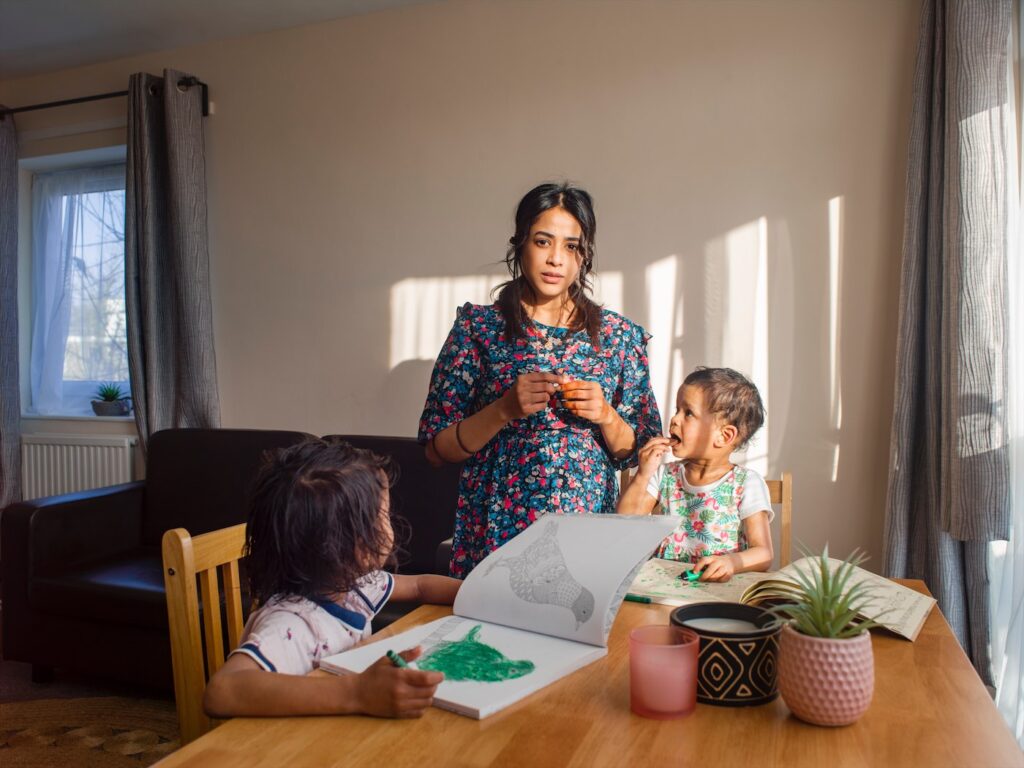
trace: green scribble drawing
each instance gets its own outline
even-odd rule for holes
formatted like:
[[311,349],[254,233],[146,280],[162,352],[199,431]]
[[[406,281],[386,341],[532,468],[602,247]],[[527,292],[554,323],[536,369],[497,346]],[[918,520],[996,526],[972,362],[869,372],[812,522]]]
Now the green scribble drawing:
[[477,640],[482,625],[475,625],[462,640],[454,641],[442,641],[429,650],[427,654],[416,661],[418,669],[443,672],[447,680],[460,681],[498,682],[519,678],[532,672],[536,666],[530,660],[512,661],[498,650]]

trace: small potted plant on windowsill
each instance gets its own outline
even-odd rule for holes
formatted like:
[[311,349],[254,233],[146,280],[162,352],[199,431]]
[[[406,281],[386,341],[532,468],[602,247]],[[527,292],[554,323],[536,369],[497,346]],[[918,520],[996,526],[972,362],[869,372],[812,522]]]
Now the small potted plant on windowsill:
[[127,416],[131,410],[131,397],[124,394],[120,386],[113,383],[104,383],[99,386],[91,403],[93,411],[97,416]]
[[813,724],[831,726],[849,725],[859,719],[869,707],[873,695],[874,677],[873,653],[869,629],[878,626],[877,622],[864,618],[860,611],[873,595],[864,583],[849,584],[853,572],[867,557],[857,549],[837,567],[830,564],[827,544],[821,556],[809,557],[810,568],[796,568],[796,583],[785,598],[789,601],[769,609],[784,622],[779,638],[778,686],[783,700],[796,717]]

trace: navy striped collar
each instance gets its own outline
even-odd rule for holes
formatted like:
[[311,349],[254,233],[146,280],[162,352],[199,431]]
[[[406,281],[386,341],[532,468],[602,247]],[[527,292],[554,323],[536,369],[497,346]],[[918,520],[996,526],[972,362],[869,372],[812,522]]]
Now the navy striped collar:
[[345,608],[339,605],[335,602],[325,598],[314,598],[314,602],[320,607],[347,626],[360,632],[364,630],[367,624],[367,616]]

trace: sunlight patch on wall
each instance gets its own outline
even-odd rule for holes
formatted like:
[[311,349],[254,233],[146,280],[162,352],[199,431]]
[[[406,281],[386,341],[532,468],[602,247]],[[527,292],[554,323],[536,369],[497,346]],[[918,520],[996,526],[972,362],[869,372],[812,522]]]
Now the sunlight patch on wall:
[[[474,275],[447,277],[409,278],[395,283],[390,290],[390,314],[391,330],[389,354],[389,366],[392,370],[403,362],[410,360],[435,360],[454,322],[457,308],[467,302],[487,305],[491,304],[491,290],[506,280],[508,276],[500,275]],[[594,278],[594,299],[609,309],[621,312],[623,301],[623,276],[621,272],[608,272]]]
[[683,332],[682,297],[677,295],[677,287],[679,283],[680,261],[676,255],[670,255],[647,266],[645,272],[645,291],[647,307],[646,330],[651,336],[647,348],[652,389],[661,408],[665,429],[674,411],[676,389],[685,374],[679,375],[683,367],[682,351],[679,345]]
[[830,419],[832,428],[836,431],[836,442],[832,472],[832,483],[836,482],[838,477],[839,459],[838,433],[842,424],[842,405],[840,355],[841,331],[840,327],[841,315],[840,307],[843,246],[843,231],[844,197],[838,196],[829,199],[829,364],[830,386]]
[[830,384],[831,421],[834,429],[840,429],[842,418],[841,383],[840,370],[840,310],[843,234],[842,229],[844,202],[843,197],[835,197],[829,200],[829,326]]
[[603,305],[607,309],[623,314],[624,276],[622,272],[613,271],[599,274],[592,272],[593,282],[593,297],[596,302]]
[[705,255],[705,339],[709,360],[699,362],[707,365],[731,367],[749,376],[758,388],[767,411],[764,425],[745,452],[737,452],[737,459],[761,474],[767,474],[770,426],[768,285],[767,219],[763,217],[734,229],[708,244]]

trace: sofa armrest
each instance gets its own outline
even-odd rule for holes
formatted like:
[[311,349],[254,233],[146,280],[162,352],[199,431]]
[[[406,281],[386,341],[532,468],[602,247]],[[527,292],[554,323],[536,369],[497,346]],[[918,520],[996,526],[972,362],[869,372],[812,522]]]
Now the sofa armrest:
[[16,503],[5,508],[0,516],[0,587],[3,603],[3,645],[5,658],[33,660],[33,648],[39,628],[33,619],[29,603],[30,586],[36,576],[79,561],[100,557],[139,546],[145,483],[137,482],[89,491]]
[[4,510],[0,523],[2,527],[0,560],[3,570],[3,581],[8,582],[8,567],[15,567],[24,574],[34,574],[102,557],[139,546],[141,533],[145,483],[141,481],[98,489],[14,503]]

